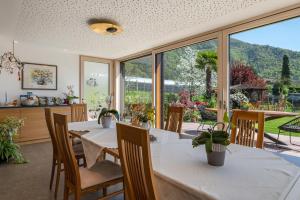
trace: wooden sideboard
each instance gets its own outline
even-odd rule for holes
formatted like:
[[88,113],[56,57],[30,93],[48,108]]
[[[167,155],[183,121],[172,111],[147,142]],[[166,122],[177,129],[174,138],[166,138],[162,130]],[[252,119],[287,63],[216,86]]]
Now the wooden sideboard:
[[[11,108],[1,108],[0,111],[0,120],[1,120],[7,116],[12,116],[25,119],[24,120],[24,126],[20,130],[17,138],[15,138],[15,141],[19,143],[33,143],[46,141],[50,139],[49,131],[48,131],[45,118],[45,114],[44,111],[45,107],[13,107]],[[71,110],[69,106],[54,106],[50,108],[52,108],[54,113],[66,114],[68,115],[68,119],[70,122],[71,118]]]

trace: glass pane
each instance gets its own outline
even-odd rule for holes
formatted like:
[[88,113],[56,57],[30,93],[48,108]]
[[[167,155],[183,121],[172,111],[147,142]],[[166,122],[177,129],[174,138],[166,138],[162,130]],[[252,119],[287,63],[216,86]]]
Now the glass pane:
[[122,71],[124,82],[124,98],[123,96],[124,104],[123,113],[126,118],[126,116],[130,117],[132,113],[132,107],[137,104],[144,104],[148,107],[152,107],[152,56],[151,55],[143,57],[136,59],[130,60],[122,63]]
[[85,61],[84,64],[84,98],[87,104],[88,109],[88,113],[89,119],[96,119],[99,111],[99,105],[106,107],[105,99],[109,94],[109,64],[94,62]]
[[[230,35],[230,106],[232,109],[259,110],[264,110],[266,119],[265,126],[265,132],[277,137],[278,127],[292,119],[300,110],[300,37],[300,17],[256,28]],[[282,134],[289,134],[286,132],[282,131]]]
[[210,41],[203,42],[169,51],[163,53],[163,81],[164,85],[163,90],[163,110],[164,122],[166,119],[168,105],[175,105],[184,106],[186,110],[184,116],[183,131],[190,134],[197,134],[197,128],[199,127],[199,123],[202,124],[199,129],[205,129],[216,122],[217,118],[217,109],[216,111],[217,98],[217,40],[208,40]]

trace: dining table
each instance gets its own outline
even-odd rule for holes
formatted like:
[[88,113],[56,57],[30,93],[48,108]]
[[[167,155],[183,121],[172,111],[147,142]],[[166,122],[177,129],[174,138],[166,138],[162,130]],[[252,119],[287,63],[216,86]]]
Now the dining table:
[[[191,139],[181,139],[180,134],[160,129],[152,128],[148,132],[157,139],[150,143],[151,156],[156,185],[160,199],[173,200],[181,200],[185,199],[194,200],[198,199],[203,200],[300,200],[300,182],[300,168],[269,151],[232,144],[227,147],[225,162],[224,166],[219,167],[208,165],[204,146],[193,148]],[[68,129],[74,131],[80,131],[85,132],[81,136],[84,151],[88,167],[92,167],[102,156],[106,149],[113,148],[117,148],[117,135],[115,125],[110,128],[103,128],[95,121],[88,121],[84,122],[73,122],[68,124]]]

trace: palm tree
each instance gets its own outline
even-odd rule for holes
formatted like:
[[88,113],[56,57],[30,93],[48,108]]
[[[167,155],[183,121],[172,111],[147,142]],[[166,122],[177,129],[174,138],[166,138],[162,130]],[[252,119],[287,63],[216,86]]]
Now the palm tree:
[[216,52],[212,50],[207,50],[209,51],[205,51],[199,52],[197,54],[196,60],[196,64],[195,66],[201,70],[205,70],[206,72],[206,97],[207,99],[211,99],[212,90],[211,81],[212,75],[212,71],[217,71],[217,54]]

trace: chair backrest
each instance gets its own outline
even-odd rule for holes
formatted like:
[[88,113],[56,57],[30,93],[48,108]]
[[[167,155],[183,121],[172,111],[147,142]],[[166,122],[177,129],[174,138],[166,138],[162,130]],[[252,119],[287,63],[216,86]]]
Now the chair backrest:
[[171,131],[179,133],[181,133],[183,118],[184,109],[183,107],[169,106],[168,110],[167,119],[166,123],[165,130]]
[[50,136],[53,149],[53,153],[56,158],[57,158],[59,154],[58,153],[58,146],[54,128],[53,117],[53,113],[51,108],[45,108],[45,117],[47,126]]
[[71,104],[71,121],[74,122],[79,122],[86,121],[88,120],[87,113],[87,104]]
[[153,200],[157,199],[156,188],[155,188],[153,171],[152,167],[151,156],[149,141],[149,135],[148,130],[133,126],[117,123],[117,130],[118,146],[123,173],[125,180],[125,186],[128,198],[129,200],[146,199]]
[[58,143],[58,149],[63,161],[65,173],[65,177],[66,183],[76,189],[80,190],[80,176],[79,171],[74,153],[70,142],[67,124],[68,123],[67,116],[68,115],[64,115],[55,113],[53,114],[54,120],[54,124],[56,136]]
[[[246,111],[234,111],[233,113],[232,120],[233,128],[232,126],[231,137],[231,143],[235,143],[246,146],[252,147],[256,146],[256,148],[263,148],[264,132],[264,113],[262,112]],[[256,132],[256,128],[257,130],[257,135]]]

